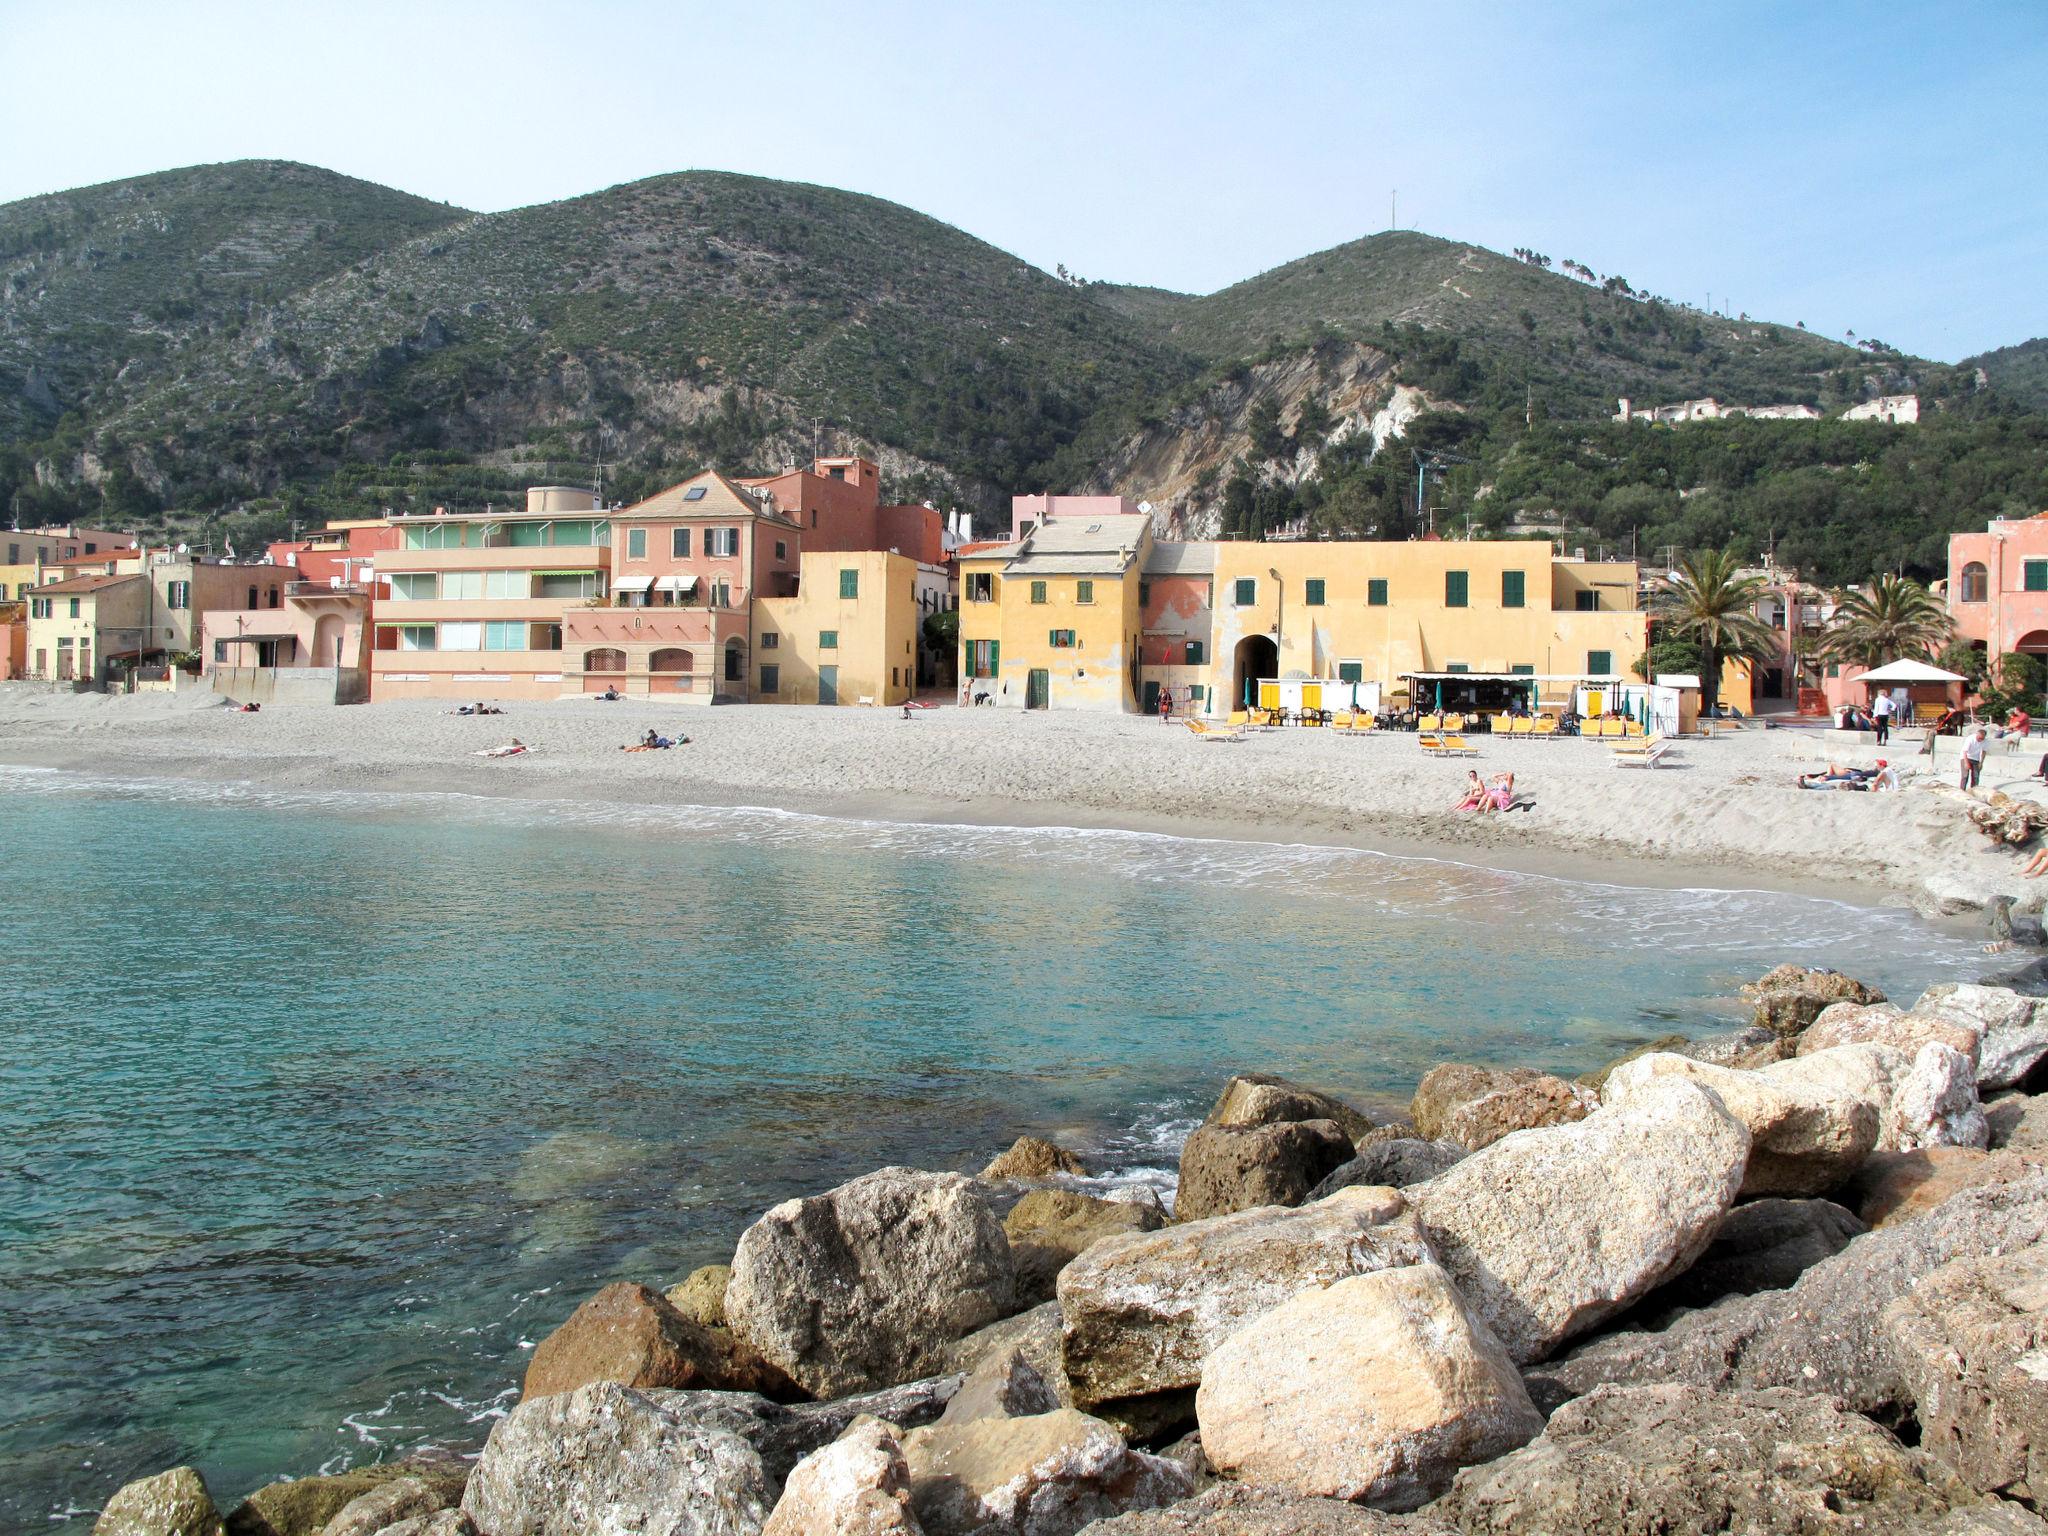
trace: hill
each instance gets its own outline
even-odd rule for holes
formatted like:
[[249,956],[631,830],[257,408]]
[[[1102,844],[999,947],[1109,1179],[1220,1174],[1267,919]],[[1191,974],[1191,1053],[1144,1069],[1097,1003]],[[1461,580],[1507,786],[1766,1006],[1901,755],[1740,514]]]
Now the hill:
[[2032,411],[2048,411],[2048,338],[2036,338],[2016,345],[1998,349],[1964,360],[1958,368],[1981,370],[1993,392],[2016,408]]

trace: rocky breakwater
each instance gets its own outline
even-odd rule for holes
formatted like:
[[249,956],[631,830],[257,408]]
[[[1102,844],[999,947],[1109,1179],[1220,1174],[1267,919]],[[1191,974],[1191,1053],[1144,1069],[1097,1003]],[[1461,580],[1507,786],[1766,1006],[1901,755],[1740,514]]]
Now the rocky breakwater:
[[1184,1154],[1179,1210],[1084,1194],[1072,1152],[1027,1138],[976,1178],[892,1167],[769,1211],[740,1237],[731,1264],[699,1271],[668,1292],[614,1284],[584,1304],[534,1352],[523,1397],[472,1461],[433,1457],[266,1488],[223,1517],[189,1467],[129,1486],[107,1505],[100,1536],[760,1536],[1321,1536],[1730,1530],[1758,1533],[2048,1533],[2034,1511],[2048,1491],[2048,1101],[2033,1099],[2048,1053],[2043,1005],[2000,988],[1937,988],[1906,1009],[1845,978],[1781,968],[1757,985],[1751,1026],[1707,1041],[1666,1038],[1576,1083],[1531,1072],[1449,1063],[1426,1076],[1404,1121],[1383,1126],[1324,1092],[1261,1075],[1232,1080]]

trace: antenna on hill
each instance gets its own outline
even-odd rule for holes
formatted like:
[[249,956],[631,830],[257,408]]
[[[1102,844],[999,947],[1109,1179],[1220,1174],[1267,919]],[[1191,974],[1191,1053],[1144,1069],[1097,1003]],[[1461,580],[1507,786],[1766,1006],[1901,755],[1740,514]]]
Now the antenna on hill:
[[596,427],[597,451],[594,464],[595,476],[594,492],[597,508],[602,510],[604,506],[604,472],[608,466],[603,457],[603,439],[607,428],[600,422]]
[[1398,189],[1390,189],[1390,208],[1389,231],[1398,229],[1397,205]]

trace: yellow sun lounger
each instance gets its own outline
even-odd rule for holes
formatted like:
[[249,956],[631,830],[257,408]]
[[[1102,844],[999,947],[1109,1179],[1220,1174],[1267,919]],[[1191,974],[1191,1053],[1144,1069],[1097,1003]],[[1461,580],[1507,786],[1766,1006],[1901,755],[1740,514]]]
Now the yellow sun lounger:
[[1246,731],[1242,728],[1231,729],[1210,724],[1191,716],[1185,719],[1191,732],[1197,739],[1205,741],[1239,742],[1246,739]]
[[1422,735],[1419,739],[1421,747],[1426,755],[1438,757],[1477,756],[1477,752],[1461,734],[1438,733]]
[[1610,760],[1616,766],[1659,767],[1671,756],[1672,744],[1667,740],[1659,738],[1641,744],[1633,743],[1613,749]]

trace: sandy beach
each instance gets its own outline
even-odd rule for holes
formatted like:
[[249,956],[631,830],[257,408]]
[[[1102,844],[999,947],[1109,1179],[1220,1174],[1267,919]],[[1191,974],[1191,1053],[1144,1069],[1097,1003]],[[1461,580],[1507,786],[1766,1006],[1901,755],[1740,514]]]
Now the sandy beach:
[[[1477,735],[1478,759],[1425,761],[1412,734],[1363,739],[1298,729],[1257,734],[1241,744],[1210,744],[1148,718],[941,708],[916,712],[747,706],[710,709],[576,699],[511,705],[505,717],[463,718],[426,703],[237,713],[209,694],[68,695],[30,684],[0,685],[0,763],[125,776],[164,776],[295,789],[408,790],[657,803],[752,804],[870,818],[990,824],[1069,825],[1351,845],[1645,884],[1757,884],[1797,890],[1856,888],[1864,898],[1906,900],[1931,916],[1969,911],[2006,892],[2027,909],[2048,892],[2018,877],[2022,859],[1971,828],[1954,775],[1958,742],[1944,739],[1934,769],[1911,741],[1881,751],[1832,732],[1751,729],[1679,745],[1668,767],[1616,768],[1607,747],[1589,740],[1499,741]],[[1867,766],[1882,754],[1907,771],[1901,794],[1810,793],[1797,789],[1794,776],[1833,761]],[[1513,771],[1532,808],[1488,817],[1451,811],[1469,768]],[[2038,755],[1994,743],[1981,789],[2027,794]],[[650,726],[692,739],[666,752],[620,752]],[[502,761],[473,755],[517,736],[535,752]]]

